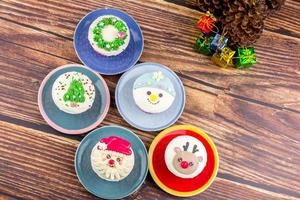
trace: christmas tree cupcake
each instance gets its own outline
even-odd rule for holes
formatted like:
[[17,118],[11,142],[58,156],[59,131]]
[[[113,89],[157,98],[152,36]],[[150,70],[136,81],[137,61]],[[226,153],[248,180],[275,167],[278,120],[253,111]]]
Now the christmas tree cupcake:
[[106,56],[114,56],[119,54],[125,50],[129,43],[130,39],[130,33],[129,29],[127,25],[123,20],[118,17],[111,15],[105,15],[99,17],[90,25],[88,35],[88,39],[94,50],[99,53]]
[[86,111],[92,107],[95,97],[95,89],[93,84],[91,80],[87,76],[82,73],[72,71],[74,72],[68,72],[61,75],[56,79],[53,85],[52,90],[52,97],[54,102],[59,109],[67,113],[74,114],[78,114]]
[[160,113],[168,109],[172,104],[176,96],[176,93],[173,85],[170,79],[166,76],[160,71],[156,71],[154,72],[146,73],[137,78],[134,83],[133,90],[133,97],[136,104],[139,108],[145,112],[150,113]]
[[119,181],[125,178],[129,175],[133,168],[134,164],[134,154],[131,148],[131,143],[126,140],[116,136],[110,136],[100,140],[94,147],[91,154],[91,165],[94,172],[101,178],[110,181]]

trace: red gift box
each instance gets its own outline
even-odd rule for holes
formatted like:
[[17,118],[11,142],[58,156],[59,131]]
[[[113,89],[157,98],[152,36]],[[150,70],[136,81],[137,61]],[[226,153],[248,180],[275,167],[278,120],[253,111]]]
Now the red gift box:
[[209,15],[205,15],[201,17],[197,24],[197,28],[201,30],[203,32],[207,34],[213,29],[214,24],[216,20],[212,17]]

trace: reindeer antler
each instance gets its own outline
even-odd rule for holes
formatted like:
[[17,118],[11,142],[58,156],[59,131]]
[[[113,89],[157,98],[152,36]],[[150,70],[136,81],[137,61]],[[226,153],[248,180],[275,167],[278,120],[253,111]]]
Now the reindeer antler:
[[183,145],[183,150],[186,151],[187,151],[189,146],[189,142],[186,142],[186,145]]
[[194,153],[200,150],[197,149],[197,145],[195,145],[194,144],[192,153]]

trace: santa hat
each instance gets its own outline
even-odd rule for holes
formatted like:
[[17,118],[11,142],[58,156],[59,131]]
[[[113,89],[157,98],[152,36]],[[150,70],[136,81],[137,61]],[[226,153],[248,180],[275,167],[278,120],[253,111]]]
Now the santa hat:
[[100,140],[101,143],[105,143],[106,145],[106,150],[108,150],[120,153],[127,155],[131,155],[132,153],[131,148],[130,150],[131,145],[128,141],[116,136],[109,136],[111,137],[104,138]]

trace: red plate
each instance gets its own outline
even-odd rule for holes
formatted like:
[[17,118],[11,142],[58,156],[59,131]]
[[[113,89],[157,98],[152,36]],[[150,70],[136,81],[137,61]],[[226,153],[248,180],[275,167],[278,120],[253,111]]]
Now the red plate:
[[[176,196],[192,196],[204,191],[213,181],[216,176],[218,168],[218,156],[216,148],[213,142],[207,135],[197,128],[192,126],[174,126],[161,132],[154,140],[149,150],[149,169],[152,176],[154,180],[161,188],[167,192]],[[166,164],[165,159],[165,152],[168,144],[178,136],[191,136],[195,138],[201,142],[206,150],[207,158],[206,164],[202,171],[196,176],[192,178],[182,178],[175,175],[169,170]]]

